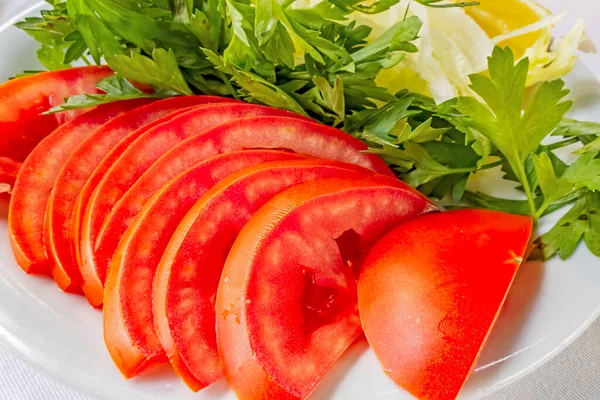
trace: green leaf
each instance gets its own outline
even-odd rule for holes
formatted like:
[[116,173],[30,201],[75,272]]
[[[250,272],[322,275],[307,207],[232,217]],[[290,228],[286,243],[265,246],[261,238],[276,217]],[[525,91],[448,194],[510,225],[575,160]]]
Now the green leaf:
[[109,66],[116,72],[129,79],[139,82],[154,85],[166,90],[172,90],[178,93],[188,95],[193,94],[184,78],[178,65],[173,50],[154,49],[151,58],[133,52],[130,57],[123,55],[112,56],[107,59]]
[[525,86],[529,63],[527,57],[515,65],[514,54],[510,48],[503,49],[496,47],[488,62],[489,77],[482,75],[471,75],[471,88],[484,100],[488,108],[472,97],[460,97],[456,108],[467,117],[463,121],[472,129],[487,137],[501,152],[523,186],[529,202],[532,216],[536,215],[534,192],[535,187],[531,187],[524,165],[528,156],[538,148],[542,140],[551,133],[562,120],[572,105],[570,101],[561,101],[568,93],[561,80],[543,83],[535,92],[532,99],[524,112],[522,111]]
[[401,165],[408,163],[413,165],[414,169],[404,176],[405,181],[413,187],[417,187],[441,177],[456,174],[463,174],[472,172],[473,168],[450,168],[439,163],[420,145],[407,142],[404,150],[394,148],[390,146],[386,146],[381,149],[370,149],[370,152],[378,154],[387,159],[393,164],[398,160]]
[[39,60],[47,69],[52,70],[56,70],[68,68],[72,67],[69,63],[65,63],[65,59],[64,44],[62,46],[55,42],[50,46],[43,44],[37,52],[37,56]]
[[589,192],[584,196],[580,197],[574,205],[558,222],[550,231],[540,237],[537,242],[541,245],[544,259],[548,259],[558,253],[561,259],[567,259],[573,254],[581,240],[584,239],[590,251],[595,255],[600,257],[600,217],[598,213],[600,202],[600,193]]
[[600,150],[600,137],[593,140],[575,152],[575,154],[579,154],[580,155],[589,152],[599,152]]
[[599,154],[596,152],[588,152],[583,155],[563,173],[563,180],[568,182],[578,188],[585,187],[593,191],[600,191],[600,160],[595,157]]
[[421,143],[433,141],[435,140],[451,129],[452,128],[433,128],[431,125],[433,121],[433,118],[429,118],[418,126],[413,130],[409,124],[406,124],[403,130],[398,136],[396,143],[401,144],[410,141],[416,143]]
[[256,15],[254,32],[258,41],[259,45],[263,45],[269,41],[275,32],[277,25],[279,24],[278,19],[280,12],[278,4],[275,0],[256,0]]
[[402,21],[398,22],[391,27],[384,33],[369,44],[351,55],[354,62],[362,62],[378,54],[386,52],[391,48],[394,50],[414,51],[417,49],[409,46],[408,50],[404,49],[408,43],[416,39],[423,24],[418,17],[412,16]]
[[241,70],[232,65],[228,64],[220,57],[216,54],[208,50],[204,50],[208,60],[213,63],[218,70],[233,77],[234,81],[246,92],[249,97],[262,103],[274,107],[284,109],[304,115],[307,115],[305,111],[288,93],[257,75],[246,71]]
[[554,131],[553,134],[555,136],[559,136],[568,137],[577,136],[600,135],[600,123],[595,122],[579,121],[572,119],[568,118],[564,118]]
[[344,121],[346,112],[345,107],[344,88],[342,80],[338,77],[337,77],[333,88],[326,79],[320,76],[315,76],[313,79],[313,83],[318,87],[324,100],[324,104],[327,108],[335,113],[339,117],[339,121]]
[[541,153],[540,155],[533,155],[533,161],[539,186],[544,196],[544,202],[549,204],[553,202],[575,190],[575,186],[568,179],[558,178],[555,173],[554,166],[549,156],[545,153]]
[[252,22],[248,19],[248,15],[244,15],[242,12],[242,6],[233,0],[226,0],[227,8],[231,19],[233,31],[236,37],[238,37],[245,45],[249,47],[250,43],[245,31],[246,29],[251,30],[253,29]]
[[49,110],[46,114],[51,114],[71,110],[91,107],[123,100],[129,100],[141,98],[158,98],[162,97],[161,93],[153,94],[144,93],[131,84],[127,79],[116,74],[103,79],[96,84],[96,87],[106,93],[102,94],[84,94],[71,97],[66,99],[65,103]]
[[[524,215],[530,215],[528,202],[525,200],[506,199],[494,197],[480,192],[476,193],[467,191],[463,199],[465,203],[472,207],[487,209],[510,213]],[[573,193],[556,201],[546,209],[543,215],[549,214],[576,200],[581,195],[578,193]],[[540,207],[543,202],[543,198],[539,197],[535,199],[537,206]]]

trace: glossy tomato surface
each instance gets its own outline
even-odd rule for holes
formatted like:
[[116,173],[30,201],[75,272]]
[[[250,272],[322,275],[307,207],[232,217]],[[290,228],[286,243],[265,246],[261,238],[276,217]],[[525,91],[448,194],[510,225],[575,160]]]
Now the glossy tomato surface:
[[396,228],[375,244],[365,261],[358,283],[359,308],[364,331],[384,370],[398,385],[402,386],[418,398],[434,400],[455,399],[471,370],[495,320],[526,252],[532,231],[532,220],[526,217],[482,210],[462,210],[429,214],[416,218]]

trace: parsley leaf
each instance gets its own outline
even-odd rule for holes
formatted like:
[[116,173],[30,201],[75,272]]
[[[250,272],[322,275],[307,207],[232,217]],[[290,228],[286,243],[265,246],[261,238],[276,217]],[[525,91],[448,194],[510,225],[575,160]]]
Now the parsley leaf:
[[166,90],[171,90],[181,94],[191,95],[192,93],[179,67],[173,50],[165,51],[167,50],[156,48],[152,54],[152,58],[136,53],[132,53],[131,56],[121,55],[112,56],[107,59],[109,66],[116,72],[129,79],[142,83],[154,85]]
[[525,85],[529,64],[528,59],[524,59],[515,65],[514,54],[510,48],[502,49],[496,46],[489,60],[489,77],[482,75],[472,75],[470,88],[485,101],[489,109],[472,97],[460,97],[456,108],[466,116],[465,124],[488,138],[504,156],[523,187],[528,199],[532,216],[537,214],[533,190],[529,182],[524,166],[525,160],[555,128],[562,120],[572,105],[571,101],[561,101],[568,93],[561,80],[543,83],[536,91],[528,107],[522,112]]
[[541,247],[544,259],[547,259],[558,253],[561,259],[566,259],[570,257],[576,249],[579,242],[583,239],[592,253],[600,258],[600,217],[598,213],[600,205],[600,193],[596,192],[587,192],[585,195],[580,197],[574,205],[558,222],[550,231],[540,237],[537,242]]

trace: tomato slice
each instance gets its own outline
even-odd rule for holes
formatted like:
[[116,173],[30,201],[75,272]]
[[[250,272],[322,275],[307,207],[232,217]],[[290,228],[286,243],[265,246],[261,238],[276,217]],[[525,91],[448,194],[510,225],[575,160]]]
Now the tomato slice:
[[503,303],[519,266],[525,254],[532,231],[532,220],[526,217],[481,210],[463,210],[422,216],[396,228],[374,246],[366,259],[358,284],[358,294],[361,319],[368,340],[387,374],[398,384],[420,399],[433,399],[440,400],[456,398],[472,368]]
[[223,266],[230,248],[240,230],[258,208],[276,194],[290,187],[307,181],[338,176],[352,177],[366,175],[372,172],[350,164],[314,159],[268,162],[232,174],[206,193],[192,208],[176,230],[162,259],[155,278],[153,299],[156,330],[159,334],[162,344],[177,370],[181,364],[204,385],[189,385],[196,390],[214,381],[210,362],[220,366],[216,347],[214,305],[215,295]]
[[[95,190],[88,204],[83,222],[80,248],[82,265],[83,290],[91,304],[96,307],[102,305],[104,282],[108,266],[122,235],[149,198],[164,184],[179,173],[205,159],[219,154],[224,151],[213,151],[210,142],[205,142],[201,149],[194,148],[185,159],[179,156],[174,157],[169,165],[162,163],[147,171],[161,156],[186,139],[199,135],[205,131],[225,122],[244,117],[261,115],[296,116],[289,112],[268,107],[249,104],[220,104],[200,106],[146,132],[131,145],[112,166]],[[125,193],[131,193],[128,198],[122,198]],[[142,175],[146,176],[143,181],[138,181]]]
[[89,66],[41,73],[11,80],[0,85],[0,157],[5,157],[21,163],[39,142],[63,123],[82,114],[86,110],[75,110],[64,113],[49,115],[41,115],[52,107],[62,104],[65,98],[84,93],[98,93],[96,83],[106,77],[111,75],[112,71],[107,67]]
[[[104,300],[104,319],[105,341],[114,361],[127,378],[137,375],[168,360],[154,328],[152,309],[152,296],[154,275],[162,255],[178,225],[189,210],[204,193],[223,178],[236,171],[258,163],[276,160],[303,159],[304,157],[292,153],[272,150],[250,150],[227,153],[204,161],[176,176],[154,194],[125,233],[114,256],[107,276]],[[222,376],[218,356],[202,380],[187,380],[190,387],[198,390]],[[177,371],[181,370],[178,363],[173,363]],[[206,366],[210,360],[204,360]],[[184,370],[181,376],[187,376]]]
[[379,175],[362,179],[324,179],[295,186],[274,197],[255,214],[241,231],[228,256],[218,289],[216,305],[217,342],[226,376],[240,399],[267,398],[306,398],[335,362],[361,333],[356,296],[356,275],[365,251],[385,232],[408,219],[435,208],[425,198],[398,180]]
[[81,277],[75,256],[72,228],[72,217],[77,199],[88,179],[102,160],[121,140],[131,135],[135,136],[138,129],[178,110],[197,105],[218,102],[222,102],[224,98],[208,96],[188,96],[171,98],[154,102],[128,112],[106,123],[83,141],[73,152],[57,176],[47,209],[48,228],[48,243],[54,259],[53,276],[61,289],[67,291],[80,290]]
[[[85,210],[95,190],[111,167],[138,137],[157,126],[169,121],[177,116],[192,110],[199,105],[187,107],[174,111],[130,133],[113,147],[100,162],[86,182],[79,195],[75,204],[72,220],[72,234],[75,251],[75,256],[80,272],[82,271],[81,248],[80,248]],[[215,102],[234,102],[232,100],[216,97],[210,97]],[[198,95],[193,97],[176,97],[182,101],[190,101],[190,99],[197,99]]]
[[31,153],[21,167],[14,188],[9,210],[9,227],[11,244],[18,263],[26,272],[48,274],[51,270],[51,264],[47,250],[44,244],[44,227],[46,210],[51,191],[58,173],[76,146],[96,129],[111,119],[143,104],[147,101],[133,100],[103,105],[92,110],[61,126],[43,140]]

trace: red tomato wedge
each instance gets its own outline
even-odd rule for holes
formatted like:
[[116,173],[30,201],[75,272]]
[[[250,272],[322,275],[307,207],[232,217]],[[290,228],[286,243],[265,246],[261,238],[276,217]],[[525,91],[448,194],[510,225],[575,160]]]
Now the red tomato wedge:
[[[271,148],[292,150],[297,153],[322,158],[331,158],[341,161],[347,161],[391,173],[387,166],[376,156],[360,152],[367,147],[364,144],[341,131],[308,121],[304,118],[293,118],[277,116],[268,116],[233,120],[190,138],[168,152],[149,168],[128,191],[111,211],[102,227],[93,252],[90,246],[86,246],[87,258],[94,267],[95,275],[90,274],[92,280],[85,279],[94,297],[101,299],[106,271],[122,235],[149,197],[170,178],[201,160],[225,152],[251,148]],[[174,130],[178,119],[185,119],[181,116],[166,128],[170,131]],[[136,167],[143,163],[138,159]]]
[[356,277],[364,252],[385,232],[412,217],[435,209],[427,199],[396,179],[376,175],[363,179],[324,179],[295,186],[274,197],[253,216],[241,231],[231,250],[223,271],[217,294],[216,307],[217,342],[226,376],[240,399],[274,398],[305,399],[347,348],[361,333],[356,296]]
[[[152,367],[169,361],[155,331],[152,310],[152,297],[154,276],[161,257],[178,225],[190,209],[203,194],[222,179],[234,172],[256,164],[276,160],[304,159],[304,157],[291,153],[271,150],[249,150],[227,153],[204,161],[178,175],[161,188],[147,203],[124,235],[114,256],[107,276],[104,300],[104,322],[105,342],[114,361],[127,378],[137,375]],[[189,384],[197,390],[222,376],[218,356],[213,367],[207,372],[206,381],[200,382],[194,381]],[[178,372],[178,365],[174,363]]]
[[[136,139],[146,132],[174,118],[179,115],[192,110],[198,105],[180,109],[172,112],[155,121],[143,126],[132,132],[115,145],[106,155],[93,172],[82,189],[78,197],[74,208],[72,220],[72,234],[75,250],[75,257],[81,273],[82,266],[80,246],[83,221],[86,208],[95,190],[111,167]],[[217,97],[210,97],[215,102],[235,102],[233,100]],[[178,97],[179,101],[194,101],[190,99],[198,99],[198,95],[193,97]]]
[[[268,107],[249,104],[220,104],[200,106],[152,129],[141,136],[126,150],[110,169],[97,187],[88,204],[83,223],[80,248],[81,254],[83,282],[83,290],[91,304],[96,307],[102,305],[104,283],[109,263],[123,234],[148,199],[164,184],[179,173],[203,160],[224,152],[213,149],[211,142],[205,142],[201,148],[191,148],[186,152],[187,158],[180,157],[177,151],[169,163],[153,164],[167,152],[188,138],[199,135],[208,130],[225,122],[245,117],[263,115],[296,116],[289,112]],[[139,180],[143,174],[145,179]],[[123,199],[125,193],[129,194]]]
[[138,100],[133,100],[103,105],[92,110],[63,125],[45,138],[40,143],[29,155],[20,170],[14,188],[9,210],[9,227],[11,244],[18,263],[27,273],[51,273],[51,264],[47,250],[44,244],[44,228],[46,209],[53,185],[60,170],[76,146],[99,127],[111,119],[120,115],[147,102]]
[[203,385],[187,385],[196,390],[211,383],[222,374],[216,345],[214,301],[222,269],[231,246],[241,229],[257,209],[276,194],[292,186],[308,181],[338,176],[357,177],[359,172],[368,175],[370,171],[354,165],[316,159],[264,163],[232,174],[206,193],[193,207],[180,224],[169,243],[156,274],[153,296],[155,324],[163,346],[176,370],[182,365]]
[[72,216],[76,201],[87,181],[98,165],[111,150],[123,139],[133,134],[140,128],[178,110],[197,105],[218,102],[222,102],[223,98],[207,96],[189,96],[185,97],[176,97],[159,101],[137,108],[106,123],[83,141],[73,152],[57,176],[47,210],[48,243],[54,259],[53,275],[60,288],[66,291],[80,290],[81,277],[75,256],[72,229]]
[[528,246],[533,224],[531,218],[483,210],[463,210],[425,215],[398,227],[377,242],[366,259],[358,284],[358,295],[361,320],[368,340],[387,374],[398,384],[420,399],[444,400],[456,398],[473,366],[503,303]]
[[97,82],[113,74],[108,67],[89,66],[42,73],[10,80],[0,85],[0,157],[5,157],[21,163],[39,142],[63,123],[82,114],[86,110],[75,110],[64,113],[49,115],[41,115],[51,108],[62,104],[65,98],[84,93],[100,93],[95,86]]

